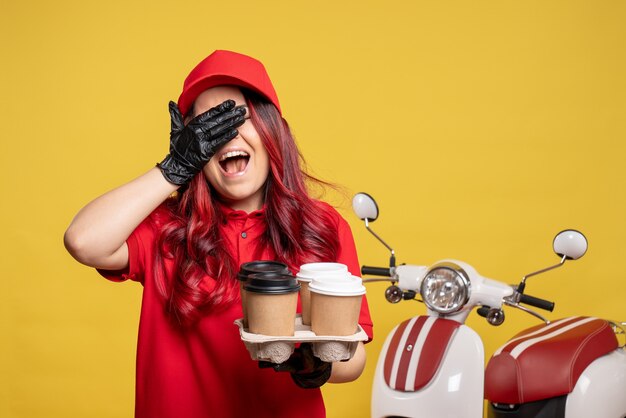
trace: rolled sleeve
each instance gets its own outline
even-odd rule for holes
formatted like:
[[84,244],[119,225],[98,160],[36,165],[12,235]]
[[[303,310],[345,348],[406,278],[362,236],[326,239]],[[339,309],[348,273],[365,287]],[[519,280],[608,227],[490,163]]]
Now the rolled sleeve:
[[126,241],[128,248],[128,267],[121,270],[114,270],[96,269],[99,274],[108,280],[115,282],[123,282],[129,280],[143,283],[144,279],[144,274],[146,262],[146,255],[148,252],[145,247],[146,243],[154,242],[155,232],[150,218],[146,218],[131,234]]

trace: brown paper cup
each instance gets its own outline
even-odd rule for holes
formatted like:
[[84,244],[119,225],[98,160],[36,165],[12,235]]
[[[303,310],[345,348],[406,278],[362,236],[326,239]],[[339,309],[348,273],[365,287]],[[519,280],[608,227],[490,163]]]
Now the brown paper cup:
[[243,324],[244,328],[248,328],[247,321],[246,289],[244,287],[252,275],[257,274],[267,274],[271,275],[275,273],[282,273],[289,274],[288,266],[285,264],[277,261],[265,260],[258,260],[244,263],[240,266],[240,270],[237,277],[240,282],[240,295],[242,307],[243,319]]
[[311,309],[310,311],[311,301],[310,303],[311,294],[309,290],[309,282],[305,281],[299,281],[301,286],[300,291],[300,297],[302,313],[302,321],[303,325],[311,325]]
[[245,282],[241,281],[240,282],[240,296],[242,307],[243,317],[242,319],[244,328],[248,328],[247,313],[246,291],[244,287]]
[[362,298],[362,295],[354,296],[332,296],[314,292],[310,292],[311,298],[311,329],[316,335],[345,336],[352,335],[356,333],[358,329],[358,322]]
[[248,329],[250,333],[272,336],[293,336],[295,331],[295,322],[297,303],[297,292],[282,294],[265,294],[247,291],[246,298],[248,325]]

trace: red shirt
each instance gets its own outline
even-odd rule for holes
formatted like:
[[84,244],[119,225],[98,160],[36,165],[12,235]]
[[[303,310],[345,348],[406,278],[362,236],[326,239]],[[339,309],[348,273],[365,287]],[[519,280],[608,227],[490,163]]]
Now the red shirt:
[[[302,389],[295,385],[287,372],[276,372],[271,369],[262,369],[253,361],[240,338],[238,328],[232,323],[243,315],[240,303],[235,303],[225,309],[207,313],[193,328],[185,329],[175,326],[165,313],[163,299],[156,288],[154,262],[155,242],[158,236],[158,231],[164,220],[153,214],[141,223],[127,240],[129,255],[129,267],[127,272],[99,271],[103,276],[114,281],[132,280],[141,282],[144,287],[138,338],[136,376],[136,397],[135,416],[139,418],[247,418],[252,416],[259,418],[314,418],[326,416],[320,389]],[[224,227],[224,234],[240,264],[253,260],[257,240],[265,229],[264,210],[249,213],[224,208],[228,220]],[[348,224],[333,208],[321,202],[319,208],[329,213],[336,222],[340,245],[340,251],[335,261],[345,264],[353,275],[361,275],[353,238]],[[364,297],[359,322],[371,340],[372,326],[367,301]],[[261,259],[272,260],[274,256],[272,248],[263,248]],[[165,269],[171,274],[171,265]]]

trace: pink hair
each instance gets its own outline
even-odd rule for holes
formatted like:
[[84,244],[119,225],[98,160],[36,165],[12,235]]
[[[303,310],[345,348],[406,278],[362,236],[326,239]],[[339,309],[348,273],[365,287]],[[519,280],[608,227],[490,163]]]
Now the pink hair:
[[[206,309],[218,309],[236,301],[239,297],[236,277],[239,267],[225,245],[220,226],[224,219],[215,198],[215,193],[201,172],[174,198],[165,203],[161,208],[170,212],[171,220],[163,226],[159,237],[156,258],[157,268],[157,283],[160,291],[167,301],[166,310],[179,323],[188,325],[194,323]],[[261,239],[260,248],[271,246],[280,261],[293,268],[307,262],[335,260],[339,244],[335,225],[325,211],[318,210],[318,203],[307,194],[306,181],[327,184],[307,174],[302,167],[304,162],[287,123],[273,105],[255,93],[243,90],[249,107],[251,119],[269,155],[270,171],[265,184],[265,208],[266,230]],[[210,292],[200,286],[206,275],[215,279],[216,285]],[[166,277],[164,259],[173,259],[175,277]]]

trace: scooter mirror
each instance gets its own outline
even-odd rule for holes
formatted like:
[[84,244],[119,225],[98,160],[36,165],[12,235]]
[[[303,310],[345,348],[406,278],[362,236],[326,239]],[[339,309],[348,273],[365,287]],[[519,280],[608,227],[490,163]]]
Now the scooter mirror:
[[366,193],[361,192],[356,194],[353,198],[352,204],[353,210],[359,219],[363,220],[367,220],[371,222],[377,219],[379,213],[377,205],[375,201],[371,196]]
[[587,240],[581,232],[574,230],[565,230],[557,234],[553,242],[553,248],[556,254],[571,260],[575,260],[581,257],[586,253],[588,246]]

